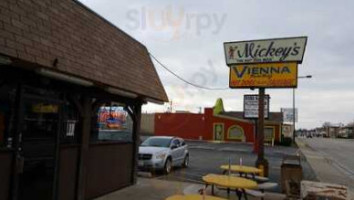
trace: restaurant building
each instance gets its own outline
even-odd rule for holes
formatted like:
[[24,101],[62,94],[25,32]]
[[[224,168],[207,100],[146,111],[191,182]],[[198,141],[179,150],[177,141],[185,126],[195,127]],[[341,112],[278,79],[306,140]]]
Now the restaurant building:
[[0,6],[0,200],[9,200],[34,199],[38,200],[61,199],[65,200],[76,199],[91,199],[136,183],[136,164],[142,105],[147,102],[162,103],[168,101],[167,96],[145,46],[140,43],[77,1],[73,0],[42,0],[38,1],[2,0]]
[[[147,124],[142,124],[143,127],[154,127],[154,134],[160,136],[165,135],[181,137],[185,139],[197,140],[220,141],[229,141],[255,143],[256,134],[256,125],[255,120],[245,119],[243,112],[229,111],[225,111],[222,100],[218,99],[214,107],[204,109],[204,113],[191,113],[187,112],[169,113],[155,113],[154,117],[155,120],[153,125]],[[269,112],[269,118],[265,120],[265,142],[272,143],[280,143],[282,138],[281,136],[281,132],[283,120],[281,112]]]

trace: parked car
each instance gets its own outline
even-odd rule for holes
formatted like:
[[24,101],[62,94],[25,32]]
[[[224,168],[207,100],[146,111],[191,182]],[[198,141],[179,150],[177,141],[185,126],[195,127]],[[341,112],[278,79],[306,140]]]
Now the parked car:
[[162,171],[166,174],[170,173],[172,168],[176,166],[188,167],[189,163],[189,155],[188,146],[182,138],[174,137],[170,137],[154,136],[147,139],[141,144],[139,148],[138,165],[139,169],[143,169],[153,171]]

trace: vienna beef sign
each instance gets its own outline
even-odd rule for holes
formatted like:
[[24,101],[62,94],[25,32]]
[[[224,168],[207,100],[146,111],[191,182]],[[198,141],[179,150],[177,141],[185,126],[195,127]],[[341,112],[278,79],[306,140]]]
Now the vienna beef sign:
[[230,88],[254,88],[258,87],[267,88],[293,88],[297,87],[297,65],[302,63],[307,41],[307,37],[294,37],[290,38],[283,38],[263,40],[258,40],[235,42],[228,42],[224,43],[224,47],[226,62],[230,69]]
[[230,88],[239,88],[262,87],[270,87],[268,88],[274,87],[278,88],[295,87],[297,86],[297,63],[263,63],[265,64],[234,65],[230,67]]
[[284,62],[291,62],[302,63],[302,61],[307,41],[307,37],[297,37],[293,38],[283,38],[279,39],[259,40],[236,42],[230,42],[224,43],[224,48],[226,59],[227,65],[240,64],[261,63]]

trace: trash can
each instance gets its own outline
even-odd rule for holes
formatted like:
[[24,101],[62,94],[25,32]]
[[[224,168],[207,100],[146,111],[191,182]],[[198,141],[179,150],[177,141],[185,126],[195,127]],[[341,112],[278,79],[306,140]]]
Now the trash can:
[[287,156],[283,156],[283,158],[281,168],[281,184],[282,192],[286,194],[288,198],[289,197],[299,197],[300,195],[300,189],[301,185],[300,185],[303,178],[303,169],[302,169],[300,156],[286,155]]

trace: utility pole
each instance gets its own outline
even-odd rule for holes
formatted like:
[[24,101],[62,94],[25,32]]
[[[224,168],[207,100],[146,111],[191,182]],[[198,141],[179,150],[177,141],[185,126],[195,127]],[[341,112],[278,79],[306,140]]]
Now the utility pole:
[[296,130],[295,126],[296,122],[296,115],[295,100],[295,88],[293,88],[293,142],[295,145],[295,140]]
[[[291,141],[295,144],[296,129],[295,124],[296,126],[296,115],[295,100],[295,89],[297,88],[293,88],[293,141]],[[311,79],[312,77],[312,75],[308,75],[304,76],[299,76],[296,78],[301,79],[307,78],[305,79]]]

